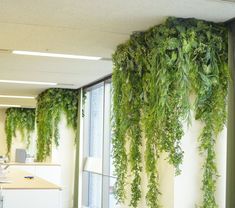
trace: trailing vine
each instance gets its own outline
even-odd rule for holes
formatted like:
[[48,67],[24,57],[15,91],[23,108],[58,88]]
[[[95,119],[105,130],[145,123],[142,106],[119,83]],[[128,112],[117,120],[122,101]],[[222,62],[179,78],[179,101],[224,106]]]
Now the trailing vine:
[[8,108],[6,111],[5,129],[7,142],[7,154],[9,154],[11,150],[12,141],[13,137],[16,137],[16,131],[18,130],[20,133],[23,141],[26,140],[27,140],[27,147],[30,143],[30,134],[34,131],[35,127],[35,109],[25,108]]
[[[126,195],[125,191],[127,183],[127,171],[129,165],[134,175],[131,184],[132,197],[130,203],[130,207],[138,207],[138,203],[141,196],[141,175],[143,163],[141,159],[142,139],[145,139],[146,148],[145,155],[145,170],[148,176],[148,191],[146,197],[147,206],[151,208],[160,207],[159,201],[160,191],[159,186],[158,159],[163,152],[168,153],[168,160],[175,168],[176,174],[180,174],[180,165],[183,160],[183,151],[181,147],[181,140],[184,134],[183,127],[184,122],[190,123],[190,109],[195,109],[196,119],[201,120],[205,125],[199,138],[200,151],[205,158],[203,179],[202,183],[203,199],[202,208],[213,208],[217,207],[215,196],[217,172],[215,161],[215,149],[216,137],[223,128],[226,120],[226,101],[228,84],[227,43],[227,31],[224,25],[192,19],[168,18],[165,24],[156,26],[145,32],[133,34],[127,42],[118,46],[113,58],[114,66],[113,74],[114,124],[113,152],[115,171],[117,176],[116,191],[116,196],[119,202],[123,202]],[[196,100],[193,106],[188,99],[192,93],[196,94]],[[130,150],[128,150],[126,143],[130,143]]]
[[58,126],[61,119],[62,112],[64,113],[67,121],[67,125],[76,131],[77,125],[78,103],[79,101],[78,90],[68,89],[61,89],[55,88],[53,89],[49,89],[43,92],[38,96],[37,101],[37,107],[36,116],[38,136],[37,141],[37,160],[42,161],[46,159],[46,157],[50,155],[51,147],[53,140],[57,147],[59,144],[59,130]]
[[[219,27],[209,27],[208,25],[204,25],[205,34],[204,37],[199,36],[201,46],[197,56],[195,55],[193,59],[195,68],[198,72],[192,80],[197,97],[195,105],[196,119],[200,120],[204,123],[204,127],[199,138],[200,148],[199,147],[201,153],[205,158],[203,169],[204,170],[203,177],[203,181],[202,189],[204,194],[203,197],[203,202],[200,208],[213,208],[218,207],[215,197],[216,185],[218,174],[216,164],[216,154],[215,149],[216,139],[218,135],[223,129],[226,122],[226,103],[229,75],[228,64],[227,66],[228,59],[227,50],[228,52],[227,39],[227,33],[226,29]],[[195,35],[199,35],[199,32]]]

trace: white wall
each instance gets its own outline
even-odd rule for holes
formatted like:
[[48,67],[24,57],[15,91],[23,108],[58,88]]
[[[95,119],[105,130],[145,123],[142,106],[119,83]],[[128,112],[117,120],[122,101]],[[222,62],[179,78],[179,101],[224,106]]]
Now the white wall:
[[7,150],[6,140],[5,129],[5,111],[4,109],[0,109],[0,155],[5,155]]
[[61,165],[61,174],[62,182],[61,180],[62,192],[62,208],[72,208],[73,200],[73,188],[75,167],[75,144],[74,142],[75,134],[73,130],[69,128],[67,128],[67,122],[64,115],[63,114],[61,122],[59,123],[60,135],[59,147],[57,147],[53,146],[52,150],[51,161],[53,163],[57,163]]
[[[182,141],[182,147],[184,151],[184,160],[182,166],[181,165],[182,172],[180,176],[176,176],[174,180],[174,208],[188,208],[195,207],[196,203],[198,206],[202,200],[202,193],[201,189],[202,183],[202,176],[203,172],[202,168],[203,158],[199,154],[198,145],[199,147],[198,138],[200,134],[203,126],[199,121],[192,119],[192,125],[188,127],[186,124],[184,127],[185,131],[185,135]],[[226,180],[226,156],[227,140],[226,127],[219,137],[217,141],[216,152],[218,169],[220,176],[218,179],[217,190],[216,196],[217,202],[220,208],[225,208],[225,202]]]

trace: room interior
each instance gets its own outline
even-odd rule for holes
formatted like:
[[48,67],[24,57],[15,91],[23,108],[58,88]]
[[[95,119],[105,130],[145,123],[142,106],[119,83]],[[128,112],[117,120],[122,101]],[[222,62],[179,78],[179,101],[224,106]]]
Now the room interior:
[[235,208],[234,183],[235,166],[233,161],[234,153],[234,86],[235,1],[231,0],[144,0],[129,1],[117,0],[76,1],[72,0],[31,1],[1,0],[0,5],[0,180],[0,208],[144,208]]

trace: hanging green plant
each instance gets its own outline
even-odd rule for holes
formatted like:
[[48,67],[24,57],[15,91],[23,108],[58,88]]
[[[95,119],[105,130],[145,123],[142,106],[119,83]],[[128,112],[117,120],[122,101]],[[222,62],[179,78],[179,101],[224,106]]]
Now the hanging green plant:
[[52,142],[53,140],[57,147],[59,144],[59,130],[58,126],[63,112],[65,114],[68,126],[75,130],[76,130],[77,126],[77,119],[79,96],[78,98],[79,91],[71,89],[60,89],[56,88],[54,89],[49,89],[43,92],[38,96],[37,101],[37,107],[36,116],[38,137],[37,140],[37,160],[42,161],[46,159],[50,154]]
[[[115,57],[120,61],[115,63],[120,68],[127,68],[130,70],[126,70],[122,75],[118,73],[114,74],[113,81],[113,85],[115,90],[114,97],[114,114],[115,120],[118,124],[114,131],[113,145],[115,146],[114,151],[115,164],[117,176],[116,193],[119,202],[124,202],[125,196],[124,189],[127,171],[127,155],[125,151],[126,142],[124,137],[129,137],[131,141],[130,144],[130,158],[129,158],[131,170],[134,176],[132,184],[131,183],[132,197],[130,202],[130,206],[137,207],[138,202],[141,196],[141,177],[140,175],[142,170],[141,157],[141,127],[140,123],[141,113],[141,98],[142,86],[137,84],[137,83],[141,82],[141,68],[139,67],[138,60],[134,59],[132,51],[138,48],[132,48],[131,40],[125,47],[120,46],[119,49],[123,52],[119,54],[126,54],[123,60],[122,57]],[[126,121],[120,120],[126,115]],[[134,69],[137,73],[132,73]]]
[[[118,46],[113,58],[114,65],[113,76],[114,123],[113,152],[115,170],[117,177],[117,182],[115,187],[117,200],[122,203],[126,199],[127,171],[129,165],[134,175],[131,185],[132,189],[131,207],[138,207],[138,202],[141,196],[141,179],[140,175],[142,170],[141,151],[143,138],[146,147],[145,156],[145,170],[148,176],[148,191],[146,197],[147,206],[151,208],[160,207],[159,201],[160,191],[159,186],[158,159],[163,152],[168,153],[168,161],[176,168],[176,174],[180,174],[180,165],[183,160],[183,151],[180,144],[184,133],[182,124],[187,121],[190,125],[190,110],[194,107],[196,118],[202,121],[205,126],[199,139],[200,145],[200,151],[205,157],[203,184],[202,189],[204,193],[202,208],[216,207],[215,196],[217,171],[215,161],[215,147],[216,137],[223,128],[226,120],[226,102],[228,82],[227,39],[227,30],[224,25],[192,19],[168,18],[166,23],[152,28],[145,32],[135,34],[124,44]],[[195,93],[197,98],[194,105],[190,104],[189,98],[191,93]],[[126,146],[130,142],[130,151]]]
[[35,127],[35,109],[25,108],[8,108],[6,111],[5,129],[7,142],[7,154],[9,154],[11,150],[12,141],[13,137],[16,137],[16,131],[19,131],[21,135],[23,141],[27,140],[27,146],[29,146],[30,142],[30,136],[33,131],[34,131]]
[[216,164],[216,156],[215,145],[218,134],[222,131],[226,121],[226,112],[228,84],[229,76],[228,61],[227,30],[218,26],[216,28],[209,25],[203,25],[204,31],[204,38],[198,30],[195,36],[198,36],[200,49],[198,48],[194,55],[192,63],[194,70],[198,72],[194,74],[192,80],[194,90],[197,96],[195,106],[196,119],[200,120],[205,124],[199,139],[199,149],[202,155],[205,158],[203,168],[204,171],[203,176],[203,181],[202,189],[204,194],[203,197],[203,202],[201,208],[213,207],[214,208],[218,207],[215,197],[216,185],[218,174]]

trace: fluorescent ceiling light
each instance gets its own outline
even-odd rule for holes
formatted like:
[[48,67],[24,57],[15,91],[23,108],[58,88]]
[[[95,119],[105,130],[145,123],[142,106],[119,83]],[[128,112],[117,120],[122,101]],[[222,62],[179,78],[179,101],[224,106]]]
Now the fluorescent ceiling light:
[[17,105],[5,104],[0,104],[0,107],[21,107],[21,105]]
[[64,58],[73,59],[79,59],[90,60],[94,60],[96,61],[102,59],[102,57],[86,56],[77,55],[65,54],[50,53],[42,52],[25,51],[23,51],[13,50],[12,52],[13,54],[22,55],[40,56],[47,57]]
[[0,98],[14,98],[19,99],[17,98],[22,99],[35,99],[35,97],[33,96],[23,96],[9,95],[0,95]]
[[54,86],[59,84],[58,83],[46,82],[29,81],[25,81],[11,80],[0,80],[0,83],[5,83],[20,84],[24,84],[39,85],[50,85]]

